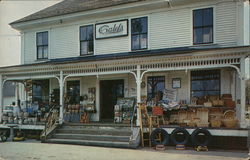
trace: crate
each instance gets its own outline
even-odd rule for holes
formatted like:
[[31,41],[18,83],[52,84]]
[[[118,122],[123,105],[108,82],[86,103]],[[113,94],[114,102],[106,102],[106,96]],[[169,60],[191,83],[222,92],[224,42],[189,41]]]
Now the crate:
[[158,106],[156,106],[152,108],[152,114],[155,116],[162,116],[163,114],[163,108]]

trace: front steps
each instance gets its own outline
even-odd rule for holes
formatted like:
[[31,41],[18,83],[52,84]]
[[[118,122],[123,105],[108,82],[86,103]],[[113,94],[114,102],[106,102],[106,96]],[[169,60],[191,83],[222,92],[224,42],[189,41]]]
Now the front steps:
[[118,125],[110,124],[112,125],[104,124],[95,124],[91,125],[91,124],[86,125],[80,124],[65,124],[55,129],[47,138],[44,142],[49,143],[72,144],[82,145],[95,146],[111,147],[124,148],[137,148],[139,145],[140,139],[139,128],[134,128],[132,132],[130,127],[126,126]]

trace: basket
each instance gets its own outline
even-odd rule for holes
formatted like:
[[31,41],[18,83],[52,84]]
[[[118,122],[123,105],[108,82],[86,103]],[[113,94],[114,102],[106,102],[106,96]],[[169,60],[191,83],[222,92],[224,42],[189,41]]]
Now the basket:
[[219,119],[211,119],[210,121],[211,127],[217,128],[221,127],[222,123],[223,122]]
[[226,119],[222,120],[222,121],[225,127],[230,128],[235,128],[237,126],[238,120],[236,119]]
[[222,100],[216,99],[218,100],[213,100],[212,102],[213,106],[224,106],[224,101]]
[[232,108],[236,107],[236,105],[235,101],[230,100],[232,99],[227,99],[225,100],[224,101],[224,106],[227,107],[231,107]]
[[228,110],[224,112],[224,119],[235,119],[236,118],[236,114],[234,110]]
[[229,110],[225,112],[224,115],[224,119],[222,121],[225,127],[230,128],[235,128],[237,126],[238,120],[236,118],[236,114],[234,110]]
[[208,127],[209,125],[209,123],[205,123],[199,122],[197,123],[197,127]]

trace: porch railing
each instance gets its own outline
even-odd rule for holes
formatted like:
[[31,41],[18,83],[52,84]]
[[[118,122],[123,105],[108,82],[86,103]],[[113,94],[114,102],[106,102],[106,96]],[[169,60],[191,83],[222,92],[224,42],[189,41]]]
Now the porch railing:
[[130,141],[134,141],[136,137],[135,136],[133,132],[134,130],[134,119],[138,106],[138,104],[135,104],[134,107],[133,112],[130,123],[131,130],[132,134],[130,138]]
[[41,135],[41,139],[44,140],[46,140],[47,136],[56,128],[59,123],[59,110],[58,108],[60,107],[56,106],[53,106],[50,110],[46,119],[45,123],[45,127]]

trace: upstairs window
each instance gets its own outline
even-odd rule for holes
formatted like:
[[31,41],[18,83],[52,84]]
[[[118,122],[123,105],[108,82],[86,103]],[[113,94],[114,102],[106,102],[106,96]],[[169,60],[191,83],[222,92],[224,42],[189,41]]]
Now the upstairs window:
[[133,19],[131,21],[131,49],[134,50],[138,50],[147,49],[148,47],[148,21],[147,17],[141,17],[143,18],[139,18]]
[[89,26],[84,26],[80,27],[80,55],[94,54],[93,53],[94,49],[93,32],[93,25],[87,25]]
[[204,44],[213,43],[213,8],[205,8],[207,9],[202,9],[194,10],[193,13],[193,44]]
[[48,31],[44,31],[46,32],[41,32],[37,33],[36,41],[37,47],[37,59],[48,59]]

